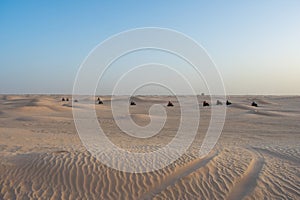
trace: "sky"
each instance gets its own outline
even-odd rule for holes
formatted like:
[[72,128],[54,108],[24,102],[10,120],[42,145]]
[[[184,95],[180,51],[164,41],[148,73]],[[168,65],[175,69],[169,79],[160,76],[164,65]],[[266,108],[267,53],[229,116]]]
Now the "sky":
[[[0,93],[26,94],[31,93],[72,93],[73,84],[78,70],[84,60],[95,46],[113,35],[130,29],[146,27],[158,27],[176,30],[190,37],[203,46],[220,71],[227,94],[253,94],[300,95],[300,0],[270,0],[262,1],[258,0],[246,1],[198,1],[163,1],[157,0],[149,1],[143,0],[115,1],[82,1],[72,0],[50,1],[28,0],[24,1],[6,0],[0,0]],[[119,63],[111,74],[124,71]],[[188,67],[179,63],[177,67],[182,68]],[[105,83],[109,85],[109,75]],[[147,76],[155,75],[151,73]]]

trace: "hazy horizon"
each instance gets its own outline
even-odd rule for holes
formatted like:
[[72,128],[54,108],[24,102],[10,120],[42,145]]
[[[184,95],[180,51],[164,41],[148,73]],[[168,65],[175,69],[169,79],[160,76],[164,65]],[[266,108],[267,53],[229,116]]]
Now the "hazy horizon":
[[[106,96],[117,96],[115,97],[121,96],[119,97],[126,96],[133,96],[131,97],[138,96],[175,96],[214,96],[216,97],[221,96],[223,95],[213,94],[215,95],[205,94],[204,95],[200,94],[193,95],[191,94],[179,94],[175,95],[163,94],[144,94],[140,93],[142,94],[129,95],[131,94],[117,94],[119,95],[104,94],[86,95],[82,94],[82,96],[93,96],[97,97]],[[0,95],[9,95],[7,96],[13,95],[11,96],[17,95],[15,96],[24,95],[37,95],[54,96],[59,95],[63,97],[64,95],[68,96],[72,96],[73,95],[78,96],[78,94],[66,93],[0,93]],[[252,97],[259,96],[278,96],[287,97],[300,96],[300,94],[228,94],[228,93],[224,96],[228,97],[233,96],[239,97],[237,96],[254,96]]]

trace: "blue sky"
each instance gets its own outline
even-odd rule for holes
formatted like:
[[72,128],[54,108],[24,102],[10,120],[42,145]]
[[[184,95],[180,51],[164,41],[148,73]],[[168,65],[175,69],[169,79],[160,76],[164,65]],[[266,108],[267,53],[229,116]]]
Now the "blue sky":
[[129,29],[141,27],[160,27],[173,29],[181,32],[193,38],[207,50],[219,69],[223,77],[227,93],[232,94],[300,94],[300,1],[294,0],[278,1],[274,0],[258,1],[139,1],[50,1],[26,0],[28,1],[0,0],[0,93],[71,93],[74,79],[79,66],[91,50],[98,44],[110,36]]

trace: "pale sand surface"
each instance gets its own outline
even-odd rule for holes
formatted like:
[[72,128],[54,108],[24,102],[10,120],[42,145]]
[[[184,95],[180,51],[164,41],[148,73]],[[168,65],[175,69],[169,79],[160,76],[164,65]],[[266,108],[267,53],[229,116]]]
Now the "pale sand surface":
[[[217,145],[210,154],[203,158],[199,158],[197,154],[207,128],[210,117],[210,108],[200,108],[201,119],[197,137],[189,150],[175,162],[161,170],[147,173],[129,173],[121,172],[103,165],[87,152],[80,140],[73,123],[71,102],[62,102],[60,95],[0,95],[0,199],[300,199],[300,96],[231,96],[230,100],[233,104],[227,108],[227,114],[225,126]],[[123,133],[114,123],[111,112],[110,103],[110,97],[102,97],[104,105],[96,105],[99,121],[110,140],[121,147],[134,152],[147,152],[155,150],[169,143],[176,132],[180,118],[180,109],[175,97],[157,96],[138,96],[133,99],[138,104],[130,109],[132,118],[138,125],[145,125],[149,123],[148,108],[155,103],[165,105],[170,100],[174,103],[175,107],[167,108],[168,118],[164,128],[158,135],[146,140],[133,138]],[[260,107],[256,108],[249,106],[252,101],[256,101]],[[76,109],[85,109],[79,101]],[[205,99],[209,101],[208,97],[200,96],[199,103]]]

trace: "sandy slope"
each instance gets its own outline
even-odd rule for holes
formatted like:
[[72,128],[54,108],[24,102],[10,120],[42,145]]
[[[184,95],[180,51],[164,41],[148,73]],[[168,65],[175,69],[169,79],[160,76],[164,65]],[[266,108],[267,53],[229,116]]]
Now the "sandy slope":
[[[300,97],[292,96],[234,96],[229,99],[234,103],[227,108],[227,115],[224,130],[217,145],[211,153],[205,157],[199,158],[197,154],[207,128],[210,116],[210,108],[200,108],[201,118],[199,130],[194,142],[189,150],[175,162],[161,170],[147,173],[125,173],[107,167],[94,158],[83,146],[77,134],[72,117],[72,107],[71,102],[60,102],[61,96],[53,95],[28,95],[18,96],[0,95],[0,199],[300,199],[300,193]],[[110,105],[110,97],[102,97],[104,105],[96,105],[99,122],[111,141],[121,147],[134,152],[147,152],[156,150],[170,142],[176,132],[180,118],[180,111],[178,103],[174,97],[158,96],[139,96],[132,99],[138,104],[130,108],[131,116],[136,123],[143,126],[147,125],[150,121],[148,110],[153,103],[166,105],[167,101],[171,100],[176,106],[172,108],[166,108],[168,117],[164,127],[158,135],[148,139],[139,139],[130,137],[122,132],[113,121]],[[258,109],[248,105],[255,100],[259,105]],[[75,109],[84,109],[84,105],[78,102]],[[199,105],[204,99],[210,100],[206,97],[199,97]],[[151,116],[158,120],[162,116]],[[192,110],[195,105],[189,105]]]

